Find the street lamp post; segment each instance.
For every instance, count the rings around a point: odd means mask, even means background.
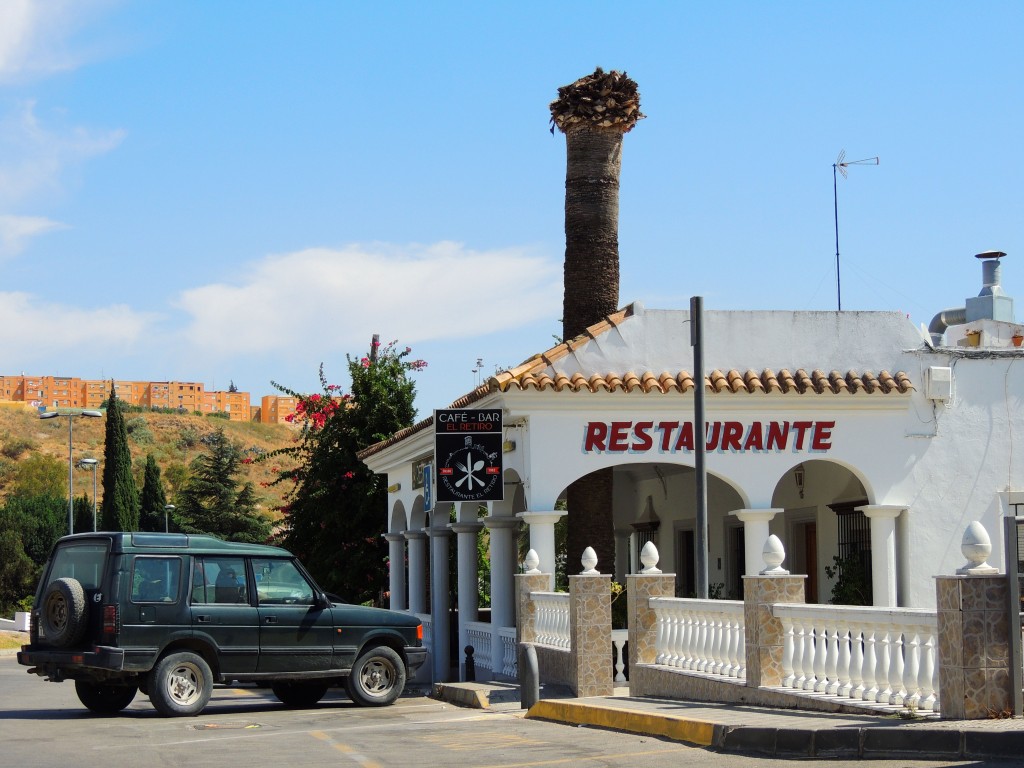
[[[93,532],[97,531],[97,487],[96,472],[98,460],[94,458],[84,458],[79,460],[78,466],[86,468],[91,468],[93,479]]]
[[[176,507],[172,504],[166,504],[164,508],[165,514],[165,533],[169,533],[169,524],[168,519],[169,512],[172,512]]]
[[[57,411],[41,413],[39,419],[48,419],[55,418],[59,416],[67,416],[69,428],[68,447],[69,452],[68,457],[68,477],[69,481],[68,492],[69,496],[68,501],[68,530],[69,534],[74,533],[73,506],[73,469],[72,446],[72,432],[73,416],[78,415],[94,418],[98,418],[103,416],[102,412],[95,410],[82,410],[77,413],[69,412],[63,414]]]

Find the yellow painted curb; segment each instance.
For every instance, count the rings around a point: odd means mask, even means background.
[[[588,725],[642,734],[660,736],[701,746],[709,746],[713,743],[715,724],[707,722],[580,703],[568,701],[545,700],[537,702],[528,710],[526,717],[580,725]]]

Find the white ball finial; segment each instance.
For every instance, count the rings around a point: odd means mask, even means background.
[[[538,568],[540,561],[538,553],[534,549],[530,549],[525,556],[523,564],[524,568],[524,574],[533,575],[541,573],[541,572]]]
[[[790,572],[780,567],[785,558],[785,551],[782,542],[775,534],[771,534],[766,541],[762,553],[764,562],[766,566],[764,570],[760,571],[760,575],[788,575]]]
[[[641,574],[646,574],[655,575],[663,572],[656,567],[660,557],[658,550],[653,541],[649,541],[644,544],[640,554],[640,560],[644,567],[640,571]]]
[[[585,549],[581,558],[581,563],[584,569],[581,573],[581,575],[599,575],[599,573],[596,569],[598,559],[593,548],[588,546]]]
[[[998,569],[988,564],[987,559],[992,550],[991,540],[987,531],[979,521],[973,521],[967,527],[962,538],[961,549],[962,554],[968,562],[956,571],[958,575],[981,575],[998,573]]]

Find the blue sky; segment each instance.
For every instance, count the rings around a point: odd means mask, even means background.
[[[256,397],[273,392],[272,379],[300,391],[315,390],[321,361],[330,380],[345,383],[345,354],[362,355],[373,332],[407,345],[430,366],[417,376],[421,416],[472,389],[479,375],[516,364],[551,345],[560,331],[565,139],[548,132],[548,105],[559,87],[600,67],[627,71],[640,85],[645,119],[625,138],[620,214],[621,306],[638,299],[650,308],[685,308],[692,295],[703,295],[706,309],[836,309],[832,165],[841,149],[850,160],[879,155],[880,166],[854,167],[838,187],[843,310],[903,310],[918,325],[980,290],[979,250],[1006,250],[1003,288],[1024,303],[1024,171],[1020,143],[1024,114],[1024,3],[598,2],[202,2],[186,0],[4,0],[0,5],[0,373],[62,374],[93,378],[198,380],[221,390],[231,382]]]

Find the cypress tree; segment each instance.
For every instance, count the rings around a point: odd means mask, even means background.
[[[166,495],[161,481],[160,472],[153,453],[147,454],[143,488],[140,500],[140,517],[139,530],[151,532],[165,531],[165,517]]]
[[[108,531],[133,531],[139,528],[139,496],[131,467],[131,457],[126,428],[120,402],[116,395],[112,381],[106,416],[103,480],[102,529]]]

